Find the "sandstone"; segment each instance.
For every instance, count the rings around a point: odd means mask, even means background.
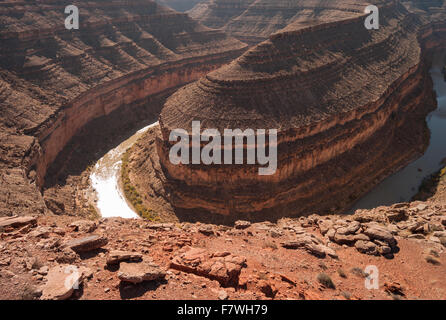
[[[27,216],[23,216],[21,217],[0,217],[0,231],[3,231],[4,229],[11,228],[16,228],[21,227],[26,225],[30,225],[34,226],[37,224],[37,220],[35,217]]]
[[[108,239],[104,237],[97,235],[90,235],[92,236],[88,236],[76,239],[71,240],[65,243],[65,247],[69,248],[74,251],[78,253],[91,251],[97,249],[98,249],[104,246],[108,243]]]
[[[158,224],[148,224],[147,223],[146,228],[156,230],[169,230],[174,228],[174,224],[172,223],[160,223]]]
[[[185,248],[175,256],[173,258],[170,264],[170,268],[176,269],[185,272],[191,273],[208,278],[212,280],[217,280],[222,286],[237,286],[240,273],[246,262],[246,258],[230,254],[222,257],[220,253],[216,256],[204,249],[188,247],[190,248]]]
[[[198,232],[199,232],[207,236],[210,236],[215,234],[214,229],[212,225],[201,225],[200,227],[199,225]]]
[[[97,227],[96,223],[93,221],[84,220],[80,220],[72,223],[68,226],[74,229],[74,231],[77,231],[83,233],[89,233],[94,231]]]
[[[351,246],[352,245],[357,241],[356,236],[352,235],[344,235],[336,233],[333,241],[337,243],[337,244],[344,245],[344,244],[347,245]]]
[[[56,261],[59,263],[73,263],[78,260],[79,257],[72,249],[68,248],[63,248],[61,252],[59,252],[56,258]]]
[[[384,241],[390,245],[392,247],[394,247],[397,243],[395,238],[394,237],[386,228],[378,226],[370,226],[363,232],[372,239],[375,239]]]
[[[119,279],[124,282],[129,282],[135,284],[140,283],[144,281],[154,281],[164,279],[166,275],[166,272],[162,270],[159,266],[153,263],[149,262],[131,263],[125,262],[121,262],[120,265],[118,276]]]
[[[85,268],[79,268],[73,265],[58,265],[48,270],[47,277],[46,275],[47,282],[42,288],[42,293],[41,300],[63,300],[68,299],[72,295],[74,290],[78,289],[84,280],[84,276]]]
[[[376,255],[378,252],[377,247],[373,242],[360,240],[355,243],[355,248],[360,252],[366,254],[372,255]]]
[[[360,228],[360,223],[356,221],[354,221],[347,225],[347,226],[339,228],[336,230],[337,234],[344,235],[348,235],[356,233]]]
[[[235,222],[234,227],[237,229],[245,229],[251,226],[251,223],[247,221],[245,221],[239,220]]]
[[[170,205],[195,218],[200,210],[200,216],[228,222],[250,217],[258,221],[307,214],[311,210],[320,213],[332,213],[335,208],[341,210],[351,205],[358,198],[358,190],[368,190],[381,179],[384,172],[390,172],[406,164],[426,141],[422,136],[427,129],[423,120],[435,104],[431,86],[425,81],[427,74],[422,66],[424,42],[418,33],[429,37],[416,17],[396,2],[390,2],[381,8],[382,14],[395,21],[380,28],[381,37],[370,37],[369,31],[364,27],[363,12],[347,11],[352,15],[341,23],[315,24],[303,25],[295,21],[231,63],[180,89],[168,98],[161,111],[159,128],[147,142],[156,141],[156,155],[134,149],[135,158],[151,158],[148,165],[137,168],[138,172],[152,175],[154,161],[165,174],[156,181],[170,191]],[[174,165],[169,160],[169,152],[175,143],[168,139],[173,130],[180,128],[190,133],[193,121],[200,121],[202,129],[239,129],[278,128],[278,166],[271,176],[259,178],[260,164],[239,166]],[[385,214],[376,209],[363,220],[357,214],[357,221],[387,221]],[[350,61],[348,74],[334,79],[327,75],[332,68],[343,69],[346,60]],[[363,47],[369,48],[368,56],[381,55],[398,62],[396,66],[379,59],[364,58]],[[324,59],[312,59],[306,53],[319,50],[320,46],[324,47]],[[400,137],[407,136],[407,127],[420,133],[410,135],[402,147]],[[418,103],[410,103],[404,98],[411,94],[416,95]],[[301,226],[314,226],[314,219],[306,219]],[[312,93],[307,95],[300,89],[304,83]],[[419,119],[408,118],[406,107]],[[325,37],[344,41],[322,42]],[[434,37],[440,37],[443,31],[437,30]],[[387,137],[384,151],[382,145],[383,137]],[[277,104],[277,97],[287,97]],[[363,122],[365,118],[370,119],[366,127]],[[409,25],[414,28],[409,33],[406,29]],[[399,119],[390,121],[393,114]],[[244,179],[228,179],[235,176]],[[394,210],[406,210],[402,206]],[[369,150],[360,153],[354,150]],[[292,43],[303,43],[293,47]],[[315,141],[319,147],[314,149]]]
[[[407,220],[408,216],[405,210],[402,209],[393,211],[387,213],[387,217],[390,222],[398,222],[402,221]]]
[[[125,251],[110,251],[108,255],[106,263],[110,265],[111,264],[118,264],[123,261],[130,261],[134,262],[143,260],[142,259],[142,255],[138,253],[131,252]]]

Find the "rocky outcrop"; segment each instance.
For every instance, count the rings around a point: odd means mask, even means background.
[[[221,28],[230,34],[247,43],[255,44],[267,39],[272,34],[284,28],[291,23],[297,23],[305,25],[339,20],[349,17],[354,13],[362,13],[369,2],[364,0],[356,1],[339,1],[333,0],[329,1],[309,0],[290,1],[284,0],[208,0],[198,4],[188,12],[191,17],[212,28]]]
[[[215,233],[211,236],[201,233],[203,225],[199,223],[152,224],[142,219],[111,218],[98,220],[97,235],[110,241],[100,250],[91,251],[85,256],[62,246],[73,237],[85,238],[89,235],[88,231],[73,230],[72,225],[74,218],[69,216],[45,215],[21,218],[35,221],[29,225],[13,224],[7,229],[0,229],[0,298],[5,299],[187,299],[281,299],[339,299],[344,291],[359,299],[389,299],[387,282],[398,283],[408,299],[444,299],[446,280],[446,225],[446,205],[430,201],[397,204],[393,206],[360,211],[353,215],[308,216],[296,219],[286,218],[274,223],[269,222],[253,223],[239,230],[240,222],[233,226],[205,225]],[[371,297],[369,290],[364,288],[364,279],[369,271],[364,266],[379,265],[380,284]],[[318,283],[322,271],[337,289],[327,290]],[[398,222],[390,221],[395,212],[404,212],[405,219]],[[350,237],[358,240],[346,242]]]
[[[367,30],[364,26],[365,14],[354,14],[348,19],[305,27],[294,23],[251,50],[235,61],[177,92],[169,98],[160,115],[160,126],[156,140],[157,155],[140,152],[153,146],[153,136],[146,135],[147,141],[136,147],[133,158],[138,174],[151,177],[154,193],[160,194],[160,180],[165,190],[164,194],[177,213],[192,220],[219,219],[229,221],[240,219],[262,220],[318,212],[331,213],[344,210],[385,177],[407,163],[425,149],[428,138],[424,117],[436,106],[430,78],[427,73],[430,53],[434,48],[444,45],[445,18],[427,22],[426,16],[410,12],[398,2],[391,2],[381,8],[381,26],[379,30]],[[268,176],[258,176],[259,165],[173,165],[169,160],[169,151],[174,142],[169,142],[169,134],[178,127],[191,132],[191,124],[193,120],[201,121],[201,129],[218,129],[222,134],[225,129],[278,129],[278,167],[275,174]],[[157,168],[158,157],[161,169]]]
[[[185,14],[179,13],[150,1],[141,0],[105,2],[101,1],[59,1],[0,2],[0,165],[1,197],[0,215],[10,215],[21,208],[27,212],[43,213],[47,209],[36,188],[43,187],[47,170],[67,144],[83,127],[94,119],[105,118],[115,110],[130,106],[135,109],[147,102],[147,98],[195,80],[212,70],[238,56],[244,50],[245,45],[219,31],[209,29],[195,22]],[[76,4],[80,9],[80,30],[66,30],[64,24],[65,17],[64,9],[67,4]]]

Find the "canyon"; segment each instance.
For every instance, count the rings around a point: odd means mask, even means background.
[[[74,150],[62,151],[77,133],[94,119],[105,118],[116,110],[125,110],[130,117],[130,111],[147,106],[147,100],[156,95],[160,95],[186,83],[195,80],[241,54],[246,48],[245,44],[226,36],[223,32],[207,28],[190,19],[186,14],[179,13],[150,1],[135,0],[106,3],[102,1],[74,2],[79,5],[81,21],[80,30],[66,30],[64,26],[64,9],[68,1],[48,1],[28,2],[0,1],[0,72],[0,119],[1,135],[0,140],[1,200],[0,215],[10,215],[17,211],[33,213],[44,213],[46,206],[40,192],[44,185],[48,168],[56,164],[51,170],[51,177],[56,178],[67,164]],[[64,159],[55,160],[63,154]],[[155,114],[159,111],[152,107]]]
[[[364,29],[366,1],[323,0],[275,1],[255,0],[215,0],[193,1],[167,0],[68,1],[58,0],[22,1],[1,0],[0,5],[0,299],[293,299],[306,300],[329,299],[446,299],[446,174],[443,168],[422,186],[416,200],[347,213],[346,209],[385,178],[424,153],[430,140],[425,116],[436,107],[436,98],[429,72],[434,56],[446,54],[446,2],[441,0],[375,1],[380,10],[380,30]],[[189,130],[196,119],[204,129],[278,129],[278,168],[274,175],[259,176],[259,165],[235,165],[171,164],[169,134],[176,129]],[[111,161],[115,178],[104,199],[93,190],[98,183],[102,162]],[[64,6],[75,3],[80,9],[80,30],[64,29]],[[373,291],[364,286],[369,265],[379,268],[379,286]],[[70,275],[65,270],[76,270],[80,288],[61,286]],[[197,3],[188,13],[179,13],[161,4],[184,11]],[[127,199],[116,199],[120,191]]]
[[[290,24],[312,25],[320,23],[341,20],[349,17],[354,13],[364,13],[364,9],[368,4],[366,0],[354,1],[332,1],[310,0],[290,1],[280,0],[207,0],[197,4],[196,6],[187,12],[190,16],[205,25],[215,29],[221,29],[225,31],[229,34],[243,41],[252,45],[268,39],[270,35],[284,28]]]
[[[159,127],[152,130],[136,144],[130,157],[130,178],[140,194],[148,195],[147,205],[160,210],[152,197],[160,198],[166,211],[188,221],[210,221],[229,224],[238,219],[253,221],[275,220],[285,216],[341,213],[383,179],[423,153],[429,138],[425,116],[437,106],[428,71],[433,51],[444,47],[445,11],[440,8],[434,15],[411,12],[398,1],[385,1],[380,4],[381,27],[377,31],[364,28],[365,13],[351,13],[351,17],[339,21],[305,26],[298,23],[289,25],[229,64],[208,74],[196,82],[180,89],[167,99],[159,118]],[[272,176],[258,176],[258,165],[245,166],[229,165],[173,165],[169,159],[169,151],[174,143],[168,140],[170,133],[178,127],[190,132],[192,121],[200,121],[203,129],[252,129],[265,128],[278,130],[278,170]]]

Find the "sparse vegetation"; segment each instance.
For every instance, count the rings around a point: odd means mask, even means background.
[[[330,277],[325,273],[320,273],[319,275],[318,273],[317,279],[324,287],[332,289],[335,289],[336,287],[334,283]]]
[[[145,207],[141,196],[136,189],[131,183],[129,176],[128,162],[129,160],[129,148],[124,154],[122,158],[121,177],[124,192],[125,196],[139,215],[143,218],[150,221],[158,221],[159,218],[152,210]]]
[[[347,278],[347,275],[344,270],[340,268],[340,269],[337,270],[338,273],[340,277],[345,278]]]
[[[350,300],[351,298],[351,293],[344,291],[342,291],[341,294],[345,299]]]
[[[278,247],[274,242],[270,241],[269,242],[268,240],[263,243],[262,248],[265,249],[269,248],[277,251]]]
[[[91,204],[89,204],[88,211],[88,216],[87,218],[91,220],[96,220],[102,217],[100,215],[97,211],[95,207]]]
[[[327,270],[328,268],[325,264],[324,262],[320,261],[318,265],[319,265],[319,267],[323,270]]]
[[[360,268],[356,267],[351,269],[351,273],[357,276],[364,278],[369,277],[367,276],[369,275]]]
[[[428,256],[425,256],[425,260],[429,263],[430,263],[434,265],[439,265],[441,264],[440,260],[439,260],[436,258],[430,255],[426,255]]]

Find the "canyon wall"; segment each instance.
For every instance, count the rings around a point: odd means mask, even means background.
[[[184,12],[191,9],[201,2],[206,1],[204,0],[156,0],[156,2],[160,4],[181,12]]]
[[[212,28],[220,28],[224,30],[229,34],[247,43],[256,44],[264,40],[268,39],[269,35],[282,29],[291,23],[312,24],[339,20],[350,17],[354,13],[363,13],[369,1],[361,0],[325,1],[327,0],[300,0],[298,1],[280,0],[208,0],[198,4],[192,9],[188,13],[191,17]]]
[[[34,213],[46,211],[38,189],[43,185],[47,169],[71,139],[91,120],[106,116],[122,106],[140,103],[150,96],[191,82],[240,55],[247,45],[225,35],[222,31],[212,30],[192,20],[185,14],[174,11],[149,0],[115,1],[46,1],[0,1],[0,204],[0,215]],[[78,5],[80,12],[80,30],[66,30],[64,23],[66,16],[63,9],[70,4]]]
[[[179,90],[168,99],[160,115],[160,125],[156,140],[157,156],[139,153],[145,148],[137,147],[133,157],[140,166],[137,170],[138,174],[153,171],[158,160],[160,165],[155,174],[145,174],[161,181],[167,199],[177,214],[192,220],[203,219],[230,221],[241,218],[255,220],[274,219],[283,216],[341,212],[385,177],[406,164],[425,150],[429,137],[425,117],[437,105],[428,73],[431,50],[445,45],[446,23],[444,12],[434,19],[429,15],[411,13],[400,2],[388,1],[380,6],[380,30],[367,30],[364,26],[365,14],[352,13],[350,18],[334,22],[305,26],[298,22],[275,34],[230,64],[212,72],[198,81]],[[258,176],[259,165],[173,165],[168,158],[170,148],[175,142],[169,142],[169,134],[178,127],[191,132],[191,124],[194,120],[201,121],[201,129],[216,128],[221,132],[225,129],[278,129],[278,169],[274,175]],[[153,137],[147,136],[147,144],[152,144]],[[159,188],[159,182],[150,184]]]

